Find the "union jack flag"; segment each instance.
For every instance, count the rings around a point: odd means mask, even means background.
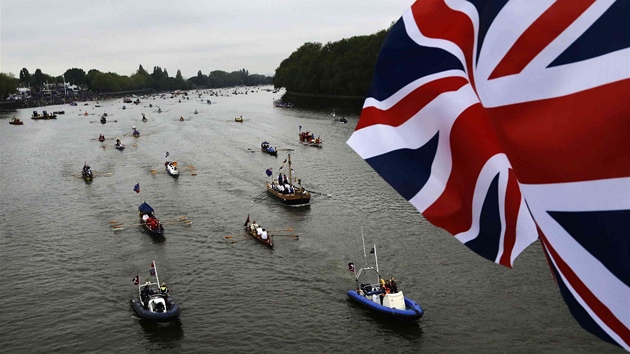
[[[627,98],[630,91],[630,0],[489,1],[425,0],[416,2],[391,29],[379,55],[372,84],[359,123],[347,143],[430,222],[448,231],[472,250],[489,260],[511,268],[516,257],[530,244],[540,238],[559,289],[573,316],[584,328],[603,339],[630,350],[630,105]]]

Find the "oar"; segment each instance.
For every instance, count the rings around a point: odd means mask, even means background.
[[[286,228],[288,229],[274,230],[267,230],[267,232],[292,232],[293,230],[293,228]]]
[[[299,235],[295,234],[281,235],[272,234],[272,237],[286,237],[295,238],[299,238]]]
[[[326,195],[326,196],[330,197],[333,195],[331,194],[323,193],[310,190],[304,189],[308,192],[314,194],[322,195]]]

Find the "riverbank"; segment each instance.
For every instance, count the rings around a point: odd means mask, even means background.
[[[338,113],[351,114],[360,114],[365,98],[360,96],[342,96],[332,95],[310,94],[291,92],[287,92],[282,96],[282,100],[286,102],[292,102],[298,107],[310,109],[331,111],[335,109]]]

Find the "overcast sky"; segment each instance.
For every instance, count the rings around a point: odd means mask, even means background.
[[[240,0],[180,0],[176,1],[156,0],[111,1],[75,0],[0,0],[0,72],[13,74],[17,77],[24,66],[32,75],[37,68],[52,76],[62,75],[68,68],[94,69],[126,75],[134,74],[140,64],[150,73],[155,65],[164,68],[173,77],[179,68],[185,78],[196,75],[200,69],[205,75],[214,70],[233,71],[245,68],[252,74],[273,75],[279,64],[305,42],[325,43],[360,35],[369,35],[389,27],[411,6],[414,0],[276,0],[272,1]]]

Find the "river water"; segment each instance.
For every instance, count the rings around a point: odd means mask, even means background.
[[[275,108],[271,102],[281,94],[258,89],[236,95],[226,89],[217,96],[192,91],[187,98],[146,97],[140,105],[125,104],[119,99],[68,106],[39,107],[49,111],[66,110],[57,120],[31,121],[32,108],[14,113],[26,123],[22,127],[7,124],[12,114],[0,115],[0,222],[0,278],[2,285],[0,308],[0,353],[138,353],[158,351],[172,353],[416,352],[481,353],[579,353],[624,352],[582,330],[569,313],[556,288],[538,242],[519,256],[512,271],[482,259],[443,231],[431,225],[345,144],[359,117],[348,115],[349,124],[332,123],[330,112]],[[364,264],[361,229],[368,249],[376,244],[380,271],[385,277],[396,276],[400,290],[424,307],[425,315],[417,324],[401,325],[376,316],[349,301],[345,292],[355,286],[347,265],[351,260],[359,267]],[[131,281],[138,274],[143,282],[154,259],[161,281],[166,281],[183,311],[178,322],[157,324],[138,319],[128,302],[138,291]],[[277,172],[288,151],[274,157],[258,152],[263,139],[282,149],[294,149],[291,154],[295,173],[306,188],[316,192],[308,208],[290,208],[257,196],[264,192],[265,170],[270,167]],[[165,224],[165,242],[157,242],[135,225],[114,233],[110,227],[111,220],[136,222],[138,205],[146,200],[162,220],[186,216],[193,224]],[[247,215],[269,230],[292,228],[299,238],[276,236],[274,251],[240,235]],[[298,144],[299,126],[323,138],[324,148],[304,147]],[[182,172],[177,181],[166,174],[163,166],[167,150]],[[78,177],[85,161],[97,175],[90,185]],[[114,149],[115,137],[127,145],[123,152]],[[130,136],[134,124],[142,134],[138,139]],[[104,125],[97,120],[106,111],[109,121]],[[102,133],[109,139],[101,144],[95,139]],[[140,194],[132,191],[135,184],[140,183]],[[234,117],[242,115],[244,123],[236,123]],[[149,122],[140,121],[144,112]]]

